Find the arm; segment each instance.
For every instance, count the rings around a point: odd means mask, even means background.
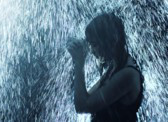
[[[91,94],[97,90],[101,84],[102,81],[106,81],[104,80],[110,75],[109,71],[112,72],[110,71],[114,71],[115,67],[111,67],[106,71],[107,72],[102,75],[103,70],[103,66],[101,66],[101,70],[99,67],[100,71],[101,78],[95,83],[97,84],[93,84],[95,85],[87,92],[90,94]]]
[[[101,76],[101,77],[94,85],[88,92],[90,94],[91,94],[97,90],[99,88],[100,84],[102,81],[103,80],[106,78],[107,72],[105,74]]]
[[[73,42],[68,48],[68,50],[72,57],[73,61],[75,65],[75,81],[74,85],[75,90],[74,99],[76,111],[80,113],[85,112],[85,113],[90,112],[88,113],[96,112],[114,103],[124,96],[128,93],[133,91],[132,89],[136,86],[137,78],[138,76],[139,78],[139,73],[137,72],[135,72],[135,70],[129,67],[125,68],[122,70],[116,73],[112,78],[107,81],[106,80],[106,84],[97,90],[88,95],[88,93],[85,86],[84,72],[83,67],[84,67],[85,55],[82,44],[77,42]]]
[[[88,113],[96,112],[114,103],[131,91],[134,86],[135,82],[136,82],[135,77],[139,77],[139,74],[136,72],[131,68],[125,68],[117,73],[103,86],[94,92],[89,95],[86,90],[85,86],[83,69],[78,69],[78,70],[75,74],[76,78],[75,79],[75,107],[77,112],[81,113],[83,112]]]
[[[97,90],[100,84],[100,80],[87,92],[90,94],[91,94]]]

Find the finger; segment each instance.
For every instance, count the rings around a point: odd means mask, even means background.
[[[76,48],[83,48],[83,46],[81,42],[75,42],[73,43],[75,47]]]
[[[72,48],[68,48],[68,52],[71,54],[75,53],[74,52],[74,49]]]
[[[68,48],[68,47],[72,46],[73,43],[76,39],[72,37],[69,37],[66,43],[66,47]]]
[[[80,49],[78,48],[82,48],[83,47],[79,44],[81,43],[75,42],[73,43],[69,46],[75,50]]]
[[[68,50],[71,50],[76,48],[77,47],[73,44],[69,44],[67,47]]]
[[[78,50],[72,47],[68,47],[70,48],[67,48],[69,53],[72,55],[75,55],[75,52],[78,52],[75,50]]]

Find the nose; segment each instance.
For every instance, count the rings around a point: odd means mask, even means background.
[[[97,59],[99,56],[99,50],[98,49],[94,47],[93,49],[92,47],[92,52],[96,57]]]

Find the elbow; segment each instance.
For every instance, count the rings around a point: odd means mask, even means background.
[[[75,103],[75,108],[76,112],[80,114],[81,113],[90,113],[87,108],[86,104],[82,103],[83,104],[80,104],[76,102]]]
[[[87,98],[88,100],[88,95],[82,96],[84,97],[79,97],[79,95],[77,96],[76,94],[74,97],[74,101],[75,109],[77,113],[90,113],[88,107]]]
[[[91,113],[85,108],[77,108],[75,107],[76,112],[79,114],[86,113]]]
[[[80,113],[85,113],[85,110],[83,108],[77,107],[75,105],[75,109],[77,113],[82,114]]]

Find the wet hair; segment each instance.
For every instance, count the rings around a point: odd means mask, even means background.
[[[126,45],[125,35],[124,26],[121,19],[116,16],[112,13],[105,13],[100,15],[99,15],[92,20],[88,25],[86,28],[85,33],[87,42],[91,45],[91,48],[93,45],[97,45],[99,54],[105,59],[105,62],[109,62],[113,60],[113,58],[116,62],[118,67],[121,67],[125,61],[127,57],[127,50],[124,48],[127,48]]]

